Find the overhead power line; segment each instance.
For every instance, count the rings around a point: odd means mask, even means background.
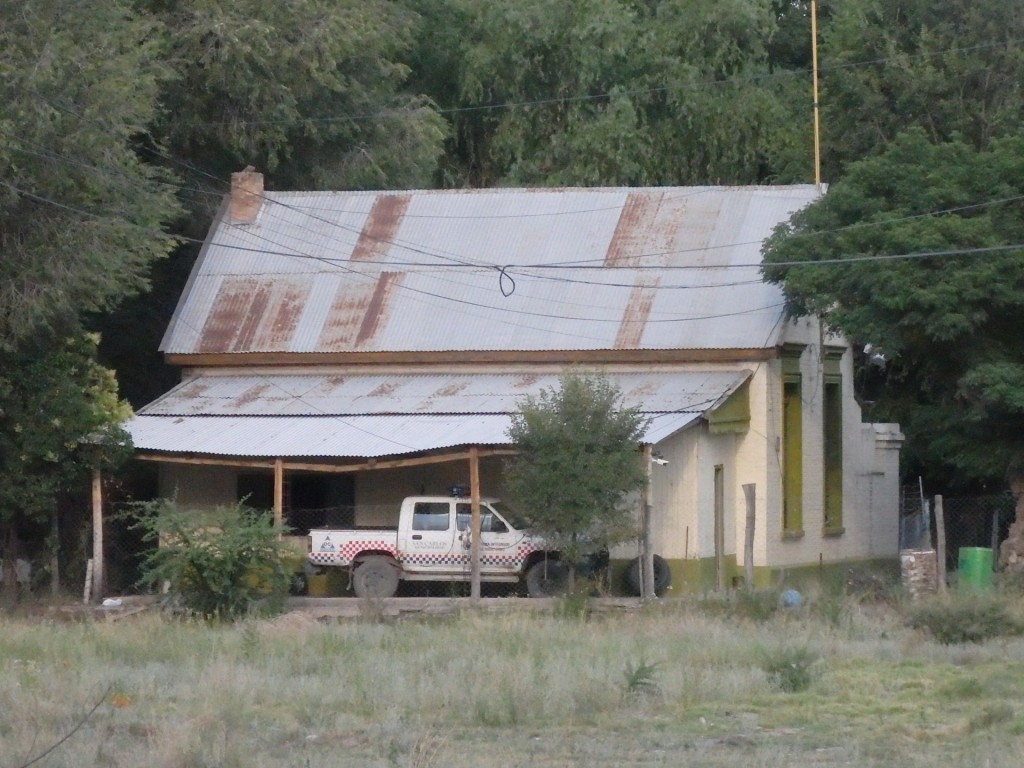
[[[492,112],[603,100],[618,96],[639,96],[678,92],[708,90],[725,86],[806,77],[812,73],[810,69],[796,69],[738,77],[707,79],[694,82],[635,89],[621,89],[565,96],[549,96],[532,99],[510,100],[480,105],[468,105],[453,107],[433,107],[431,111],[443,115],[455,115]],[[420,103],[415,109],[388,109],[369,112],[283,119],[232,119],[231,126],[285,125],[307,123],[357,122],[380,120],[406,120],[424,108]],[[1022,44],[1024,39],[1013,39],[995,42],[912,53],[903,53],[892,56],[818,67],[822,75],[830,72],[877,66],[889,63],[949,54],[966,53]],[[211,128],[226,125],[223,121],[176,122],[182,127]]]

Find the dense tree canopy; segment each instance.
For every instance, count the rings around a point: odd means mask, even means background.
[[[883,154],[851,165],[847,174],[824,196],[777,230],[765,247],[767,278],[782,284],[791,314],[815,314],[856,342],[871,344],[883,367],[868,366],[870,396],[878,400],[872,415],[899,419],[908,437],[909,452],[936,476],[950,469],[958,479],[999,479],[1024,469],[1024,304],[1024,137],[995,140],[982,153],[960,141],[933,145],[919,128],[900,137]]]
[[[665,0],[656,3],[625,0],[577,0],[561,3],[533,0],[499,4],[480,0],[447,0],[437,3],[421,2],[428,27],[451,44],[444,54],[422,52],[431,72],[443,72],[443,78],[423,84],[444,107],[459,107],[452,115],[456,134],[445,177],[452,182],[467,181],[475,185],[625,185],[750,183],[772,179],[792,180],[795,174],[809,172],[810,135],[796,126],[793,113],[798,100],[792,78],[770,76],[768,44],[776,24],[769,0]],[[810,107],[802,85],[799,93]]]
[[[91,7],[89,14],[76,13],[80,5],[69,0],[35,0],[25,3],[0,3],[0,318],[0,348],[8,347],[45,329],[66,326],[84,312],[109,310],[118,300],[147,287],[147,266],[168,251],[172,242],[162,229],[178,212],[167,174],[141,161],[129,144],[157,114],[156,98],[161,80],[169,74],[150,42],[153,24],[133,17],[127,3],[116,0]]]
[[[981,150],[998,136],[1015,135],[1024,120],[1024,4],[1002,0],[853,0],[827,3],[828,20],[821,28],[821,106],[825,180],[838,181],[848,164],[881,151],[901,132],[917,125],[935,142],[957,138]]]
[[[118,400],[114,374],[96,363],[96,339],[83,333],[80,323],[83,313],[108,311],[121,299],[147,288],[149,264],[165,255],[174,243],[164,228],[179,212],[168,173],[142,162],[130,145],[156,116],[156,94],[169,71],[152,46],[153,24],[134,15],[127,1],[92,4],[87,14],[72,0],[35,0],[0,4],[0,396],[0,555],[11,568],[20,530],[54,510],[58,494],[86,469],[125,454],[119,424],[129,412]]]
[[[138,5],[153,14],[161,26],[159,39],[165,62],[173,71],[159,95],[163,111],[151,128],[174,161],[174,170],[182,175],[198,174],[196,181],[220,194],[230,173],[252,163],[282,188],[397,188],[426,185],[434,172],[445,134],[445,124],[426,99],[402,91],[409,67],[401,60],[412,44],[416,16],[399,4],[382,0],[294,0],[284,3],[255,0],[185,0],[169,3],[159,0],[139,0]]]

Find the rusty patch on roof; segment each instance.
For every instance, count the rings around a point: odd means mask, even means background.
[[[209,386],[204,382],[200,380],[197,380],[185,386],[181,391],[183,397],[191,399],[199,398],[201,396],[208,390]]]
[[[269,383],[260,383],[251,387],[238,396],[233,403],[233,407],[240,408],[248,404],[259,400],[264,393],[272,387]]]
[[[399,382],[392,381],[382,383],[373,389],[368,395],[370,397],[385,397],[392,394],[401,386]]]
[[[639,347],[656,294],[657,278],[642,278],[632,289],[622,316],[614,345],[615,349],[632,349]]]
[[[349,350],[372,341],[379,330],[384,327],[391,296],[400,281],[403,273],[381,272],[373,282],[344,282],[339,287],[321,330],[317,347],[324,351],[338,351]]]
[[[448,397],[453,396],[465,390],[468,386],[468,382],[464,381],[460,382],[452,382],[438,389],[431,397]]]
[[[352,260],[370,260],[384,256],[390,248],[399,230],[402,220],[411,200],[411,195],[380,195],[375,200],[351,255]]]
[[[662,193],[644,193],[630,192],[623,206],[604,260],[605,266],[625,267],[637,265],[643,255],[665,249],[660,245],[675,223],[671,221],[662,222],[662,227],[667,230],[662,234],[657,228],[658,214],[662,200]]]
[[[354,344],[357,347],[372,339],[384,324],[383,320],[386,316],[391,297],[401,278],[403,273],[387,272],[382,272],[379,276],[373,292],[370,298],[361,322]]]
[[[638,398],[655,394],[660,388],[660,383],[655,381],[650,381],[646,382],[643,382],[631,388],[625,393],[627,397]]]
[[[278,276],[274,279],[256,278],[228,278],[223,281],[201,333],[198,346],[200,352],[247,351],[285,348],[296,327],[310,288],[308,281],[284,280]]]
[[[372,284],[345,282],[340,285],[332,302],[330,310],[323,324],[317,344],[317,348],[323,351],[339,351],[351,348],[357,331],[361,324],[373,289]]]
[[[348,377],[339,375],[333,376],[325,376],[312,392],[318,395],[328,395],[336,389],[344,384]]]
[[[523,374],[513,384],[513,388],[518,389],[528,388],[535,384],[538,380],[540,376],[533,374]]]

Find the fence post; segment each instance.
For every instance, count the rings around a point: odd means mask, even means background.
[[[993,571],[997,567],[999,551],[1000,517],[1001,508],[997,502],[994,507],[992,515],[992,526],[990,546],[993,552]]]
[[[942,495],[936,495],[935,502],[937,577],[939,591],[944,594],[947,590],[946,577],[946,544],[945,525]]]
[[[756,484],[743,484],[743,488],[746,504],[746,522],[744,552],[744,567],[745,585],[748,590],[752,590],[754,586],[753,556],[756,512]]]

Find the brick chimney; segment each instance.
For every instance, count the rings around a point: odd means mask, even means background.
[[[248,166],[242,171],[233,173],[231,177],[231,190],[228,217],[230,224],[249,224],[255,222],[263,200],[264,187],[262,174],[255,171],[254,166]]]

